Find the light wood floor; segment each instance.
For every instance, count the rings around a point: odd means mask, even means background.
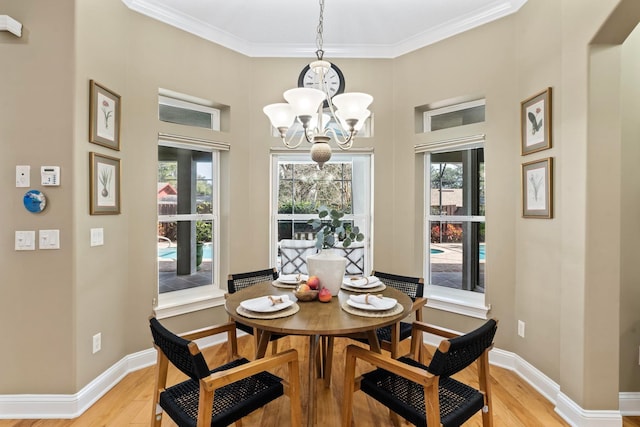
[[[81,416],[73,420],[0,420],[0,427],[47,427],[148,426],[151,418],[151,404],[154,375],[153,366],[131,373]],[[554,411],[551,404],[518,376],[507,370],[492,366],[491,371],[494,406],[494,423],[496,427],[541,426],[547,427],[568,426]],[[345,339],[336,339],[331,389],[325,389],[322,384],[318,384],[318,425],[331,427],[340,425],[340,407],[343,395],[342,391],[344,375],[344,349],[346,344],[355,342]],[[290,426],[288,398],[283,397],[243,419],[243,426],[274,426],[283,427]],[[356,426],[390,426],[387,409],[361,392],[357,392],[355,397],[354,417]],[[303,337],[287,337],[278,341],[279,349],[295,347],[302,356],[307,354],[307,339]],[[203,350],[211,366],[221,364],[227,355],[222,345]],[[252,359],[253,349],[252,337],[244,336],[239,339],[239,348],[242,355]],[[624,427],[640,427],[640,417],[624,417]],[[482,426],[480,414],[476,414],[465,426]],[[305,361],[301,361],[302,390],[306,389]],[[463,378],[476,378],[474,368],[461,374]],[[162,427],[176,426],[171,420],[165,416]],[[168,381],[176,381],[182,378],[174,370]],[[303,414],[306,403],[303,395]],[[361,371],[367,370],[367,366],[362,366]],[[283,371],[274,373],[284,376]]]

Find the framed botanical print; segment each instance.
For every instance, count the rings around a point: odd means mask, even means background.
[[[120,121],[121,113],[120,96],[114,92],[99,84],[92,79],[90,82],[90,109],[89,138],[90,142],[97,144],[116,150],[120,150]]]
[[[522,164],[522,201],[523,217],[528,218],[539,218],[548,219],[553,217],[553,158],[547,158]]]
[[[521,154],[524,155],[551,148],[552,144],[552,90],[549,86],[547,89],[521,102]]]
[[[120,159],[92,152],[90,154],[90,215],[113,214],[120,214],[120,180],[121,176],[120,167]]]

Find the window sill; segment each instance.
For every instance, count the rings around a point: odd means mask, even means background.
[[[487,319],[488,313],[491,307],[485,304],[485,295],[481,293],[466,291],[431,285],[425,285],[425,296],[427,299],[426,307],[450,312],[466,316],[483,319]]]
[[[155,314],[158,319],[162,319],[223,305],[225,300],[225,291],[213,286],[203,286],[201,287],[165,293],[160,295],[158,300],[159,304],[154,309]]]

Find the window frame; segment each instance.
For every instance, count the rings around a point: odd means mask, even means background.
[[[364,268],[365,273],[371,271],[374,264],[373,257],[373,193],[373,179],[374,157],[372,152],[361,150],[355,152],[352,150],[348,153],[334,153],[328,163],[346,161],[353,162],[352,195],[358,186],[362,186],[362,191],[364,196],[363,205],[363,213],[345,214],[343,221],[360,221],[365,225],[360,228],[365,237],[364,242],[365,259]],[[276,266],[278,254],[278,219],[296,219],[305,220],[317,218],[317,214],[278,214],[278,202],[279,174],[278,163],[284,159],[288,162],[293,163],[298,162],[307,164],[310,160],[308,152],[296,151],[298,152],[276,150],[271,153],[270,194],[270,233],[269,258],[272,266]],[[356,163],[360,163],[359,168],[364,168],[361,172],[363,176],[361,182],[356,183]],[[354,162],[354,158],[359,160]],[[368,173],[368,179],[365,178]]]
[[[431,277],[430,253],[431,245],[431,233],[430,222],[444,217],[440,215],[431,215],[431,155],[445,152],[466,150],[478,148],[484,148],[484,135],[478,135],[473,137],[465,138],[454,141],[440,141],[416,146],[416,152],[424,154],[423,180],[424,184],[424,202],[423,207],[424,211],[423,222],[424,235],[423,256],[423,269],[425,278]],[[427,307],[481,319],[486,319],[491,306],[486,304],[486,294],[487,282],[485,276],[485,293],[449,288],[430,284],[430,278],[426,281],[424,295],[427,299]],[[462,215],[453,217],[445,216],[447,220],[456,219],[467,220],[476,222],[480,220],[486,222],[486,213],[485,216]]]
[[[212,160],[212,214],[184,214],[179,216],[187,220],[194,221],[201,219],[212,221],[212,271],[212,283],[192,288],[159,294],[159,276],[156,277],[157,304],[154,308],[156,315],[160,319],[218,306],[224,304],[224,291],[221,287],[220,274],[220,191],[221,187],[220,180],[220,153],[229,149],[228,145],[204,140],[197,142],[192,138],[186,137],[182,138],[175,136],[165,137],[161,134],[158,141],[158,146],[162,146],[207,152],[211,152]],[[176,215],[165,215],[161,216],[156,214],[156,224],[163,219],[171,219]],[[156,263],[156,275],[160,274]]]

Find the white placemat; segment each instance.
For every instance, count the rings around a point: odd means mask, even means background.
[[[298,312],[300,308],[298,304],[294,302],[294,304],[287,308],[276,312],[263,313],[259,312],[254,312],[246,309],[241,306],[236,307],[236,312],[242,316],[248,318],[263,319],[267,320],[281,318],[290,316]]]
[[[386,285],[382,283],[379,284],[379,285],[373,288],[359,288],[353,287],[343,284],[340,289],[350,292],[359,293],[369,293],[378,292],[382,291],[386,289]]]
[[[291,290],[295,289],[298,285],[299,284],[289,284],[280,282],[276,280],[272,282],[272,286],[273,286],[277,288],[291,289]]]
[[[341,306],[343,310],[350,314],[365,317],[384,317],[393,316],[402,313],[404,309],[402,305],[398,304],[394,307],[388,310],[380,311],[373,311],[358,309],[349,305],[345,302]]]

